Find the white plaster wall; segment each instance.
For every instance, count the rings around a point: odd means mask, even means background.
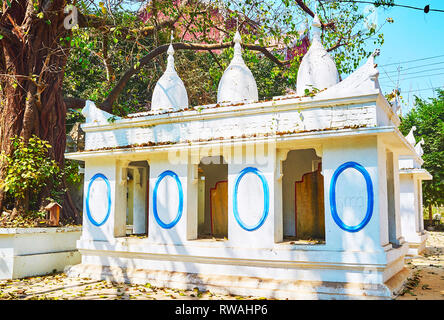
[[[228,238],[229,242],[241,247],[254,247],[259,248],[270,247],[274,245],[275,240],[282,237],[282,217],[281,219],[282,212],[275,212],[275,201],[277,200],[275,196],[276,179],[275,170],[275,151],[269,151],[268,155],[263,156],[267,159],[256,159],[258,162],[246,162],[234,161],[228,165]],[[233,199],[236,179],[244,168],[251,167],[258,169],[268,184],[269,200],[268,215],[262,226],[255,230],[251,231],[247,231],[240,226],[234,215]],[[256,174],[252,173],[246,173],[240,181],[238,187],[237,200],[239,217],[244,224],[248,227],[253,227],[259,222],[263,214],[264,206],[264,192],[262,182]],[[276,221],[281,221],[280,225],[276,224]]]
[[[92,159],[85,161],[84,199],[83,226],[82,238],[110,241],[117,236],[125,236],[126,230],[126,173],[122,173],[122,169],[117,159]],[[107,177],[110,185],[111,205],[109,216],[105,223],[99,226],[94,225],[87,216],[86,205],[89,184],[91,179],[98,173],[100,173]],[[106,214],[108,200],[107,197],[107,187],[101,178],[94,181],[90,196],[91,197],[90,204],[91,217],[99,223],[102,222]]]
[[[378,107],[380,108],[376,108],[376,114],[378,126],[386,126],[393,125],[391,122],[389,117],[387,113],[383,108],[384,107]]]
[[[197,181],[198,177],[197,168],[197,164],[194,164],[189,161],[187,167],[186,194],[183,195],[186,197],[186,221],[187,225],[186,230],[186,240],[192,240],[197,239],[198,235],[198,185]]]
[[[383,272],[386,267],[387,259],[385,252],[380,253],[351,251],[329,250],[325,245],[307,246],[294,246],[275,244],[266,248],[245,246],[241,244],[233,246],[233,242],[213,242],[189,241],[180,246],[170,245],[155,245],[145,239],[134,239],[137,241],[129,241],[114,243],[104,243],[99,246],[93,242],[81,241],[80,246],[85,253],[83,263],[126,267],[127,268],[198,273],[202,274],[235,275],[277,279],[352,282],[369,281],[383,282]],[[91,256],[89,249],[96,250]]]
[[[415,160],[409,157],[408,158],[402,157],[400,157],[399,162],[399,169],[408,169],[419,168],[418,164],[415,161]]]
[[[382,250],[380,243],[380,218],[379,214],[380,206],[380,196],[384,197],[379,188],[380,174],[381,170],[378,166],[378,150],[376,137],[365,137],[358,139],[350,139],[337,141],[333,141],[324,144],[322,161],[323,165],[325,209],[326,247],[331,250],[370,251],[378,251]],[[374,203],[372,217],[366,226],[358,232],[350,232],[342,230],[334,221],[331,213],[329,192],[330,190],[330,184],[333,174],[339,166],[348,161],[353,161],[358,163],[366,169],[372,180],[374,196]],[[367,206],[367,196],[364,177],[354,169],[349,168],[345,170],[337,180],[336,189],[336,201],[338,210],[338,214],[346,224],[353,226],[358,224],[364,218]]]
[[[62,228],[0,228],[0,279],[13,279],[50,273],[54,270],[62,271],[65,266],[73,264],[77,264],[81,262],[80,254],[76,248],[76,241],[80,239],[81,231],[81,227],[64,227]]]
[[[387,194],[387,166],[386,147],[379,139],[377,147],[378,157],[379,177],[378,187],[379,193],[379,208],[380,230],[380,243],[383,247],[389,244],[389,221],[388,217]]]
[[[360,262],[364,267],[357,270],[352,267],[341,269],[332,269],[328,268],[328,264],[321,264],[317,267],[316,263],[310,263],[311,267],[298,267],[298,263],[292,264],[292,260],[288,260],[288,264],[284,263],[279,267],[269,266],[257,266],[256,261],[246,262],[238,262],[239,257],[230,259],[231,264],[221,263],[205,263],[188,261],[172,260],[145,260],[133,257],[129,259],[125,257],[108,257],[88,256],[87,262],[90,264],[105,265],[109,264],[114,265],[120,265],[128,268],[154,270],[164,270],[174,272],[178,272],[196,273],[201,275],[206,279],[206,275],[233,276],[246,276],[253,277],[257,279],[270,279],[295,281],[293,280],[318,281],[344,282],[359,283],[384,283],[383,272],[379,270],[375,271],[371,274],[363,272],[365,264]],[[227,286],[234,285],[231,283],[227,283]],[[366,265],[370,269],[372,264]],[[243,253],[248,256],[248,251]],[[361,258],[359,254],[355,255]]]
[[[400,206],[399,155],[390,149],[379,138],[378,143],[379,164],[380,170],[380,181],[379,188],[380,196],[381,241],[381,245],[389,245],[389,243],[396,245],[401,245],[404,241],[402,233]]]
[[[393,176],[394,184],[394,203],[395,215],[396,237],[396,244],[399,245],[405,241],[403,237],[402,236],[400,208],[400,186],[399,161],[399,155],[395,152],[393,152],[393,172],[394,178]]]
[[[402,231],[403,235],[407,241],[411,241],[416,240],[416,223],[415,218],[417,210],[415,198],[415,192],[413,176],[411,175],[404,174],[400,176],[400,189],[401,215]]]
[[[174,243],[179,244],[188,239],[189,219],[195,220],[193,218],[198,212],[189,214],[188,207],[188,164],[169,164],[166,159],[153,159],[150,161],[149,206],[149,227],[148,238],[150,242],[161,243]],[[159,176],[166,170],[170,170],[177,174],[181,183],[183,192],[183,201],[182,214],[180,219],[175,226],[169,229],[165,229],[159,225],[155,218],[153,209],[154,201],[153,196],[155,186]],[[177,216],[179,205],[179,192],[176,181],[170,176],[166,176],[159,184],[157,195],[157,205],[159,218],[166,224],[173,222]]]
[[[424,232],[424,222],[423,209],[422,184],[422,180],[418,179],[417,182],[417,188],[418,206],[419,206],[418,210],[419,218],[418,216],[419,222],[418,226],[419,228],[418,232]]]
[[[137,118],[130,120],[125,120],[125,123],[134,123],[134,127],[124,128],[118,128],[119,121],[114,125],[99,131],[92,131],[87,127],[83,127],[86,133],[85,144],[85,149],[90,150],[147,143],[192,141],[205,140],[224,137],[225,138],[280,132],[306,131],[359,126],[376,126],[376,105],[372,103],[342,106],[307,108],[297,109],[297,106],[277,112],[275,109],[269,107],[265,112],[261,109],[255,113],[245,113],[241,110],[236,113],[211,110],[205,110],[201,111],[202,115],[207,111],[215,112],[214,115],[207,114],[204,122],[200,117],[187,120],[186,116],[168,120],[168,115]],[[200,114],[196,111],[188,111],[170,115],[186,115]],[[159,120],[165,118],[168,122]],[[145,118],[145,122],[139,122]]]
[[[399,174],[396,172],[398,160],[395,160],[395,155],[391,152],[387,150],[386,153],[386,170],[387,192],[387,205],[388,223],[389,241],[393,244],[399,244],[398,239],[400,235],[400,220],[398,216],[399,209],[396,207],[400,205],[397,200],[398,190],[397,182]]]
[[[400,210],[402,235],[408,243],[418,244],[425,241],[425,237],[423,235],[424,230],[423,225],[422,204],[422,200],[419,195],[421,180],[415,179],[414,174],[400,174]]]

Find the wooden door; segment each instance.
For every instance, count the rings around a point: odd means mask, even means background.
[[[302,181],[295,182],[295,219],[296,237],[303,240],[314,239],[325,239],[324,204],[324,194],[323,177],[319,168],[317,171],[303,175]]]
[[[218,237],[228,237],[228,181],[220,181],[216,183],[215,187],[210,189],[210,199],[211,221],[211,231],[213,236]]]

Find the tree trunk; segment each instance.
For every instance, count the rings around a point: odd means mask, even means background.
[[[1,79],[1,84],[3,88],[4,100],[0,115],[0,149],[9,155],[11,151],[10,139],[16,135],[21,136],[27,141],[31,136],[35,135],[51,144],[50,155],[63,169],[66,138],[65,125],[66,109],[62,95],[62,86],[65,68],[70,48],[59,40],[71,34],[70,30],[66,30],[63,23],[65,18],[63,10],[66,4],[65,0],[55,0],[41,1],[38,10],[34,7],[34,1],[27,1],[11,1],[9,8],[4,4],[3,13],[0,19],[1,27],[11,30],[11,35],[1,40],[2,60],[0,67],[4,68],[1,73],[5,75]],[[77,212],[70,212],[70,206],[65,205],[64,216],[77,216]],[[4,194],[0,189],[0,210],[4,203]],[[39,17],[38,12],[43,12],[43,17]],[[45,199],[43,193],[39,199]],[[3,173],[0,170],[0,178]]]
[[[429,226],[433,226],[433,218],[432,209],[432,205],[430,202],[428,206],[429,218]]]

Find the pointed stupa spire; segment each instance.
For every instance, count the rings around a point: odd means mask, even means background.
[[[312,24],[313,41],[315,40],[321,43],[321,31],[322,25],[318,16],[317,13],[316,13],[313,19]]]
[[[171,32],[171,37],[170,44],[167,51],[168,56],[167,61],[167,66],[165,71],[161,78],[158,81],[154,89],[152,99],[151,110],[170,109],[179,110],[179,109],[188,107],[188,97],[186,89],[183,82],[177,74],[174,61],[174,48],[172,44],[173,38],[173,32]]]
[[[238,30],[237,30],[233,39],[234,45],[234,52],[233,63],[244,64],[246,64],[245,63],[242,57],[242,46],[241,48],[242,39],[240,34]]]
[[[416,142],[414,135],[414,131],[416,130],[416,126],[412,126],[411,130],[409,132],[406,137],[407,141],[413,146],[415,146]]]
[[[173,31],[171,31],[171,35],[170,44],[167,51],[168,56],[167,61],[167,67],[165,72],[170,72],[175,71],[174,58],[174,54],[175,52],[172,44],[173,38]]]
[[[242,46],[241,48],[242,39],[238,29],[233,39],[234,45],[234,55],[228,67],[225,71],[219,83],[217,99],[217,103],[226,102],[257,101],[258,99],[258,92],[256,82],[252,73],[245,63],[242,57]]]
[[[321,90],[331,87],[339,82],[339,75],[334,61],[322,45],[321,36],[321,31],[322,25],[316,12],[312,22],[312,43],[308,51],[303,58],[298,71],[297,80],[297,94],[301,96],[305,95],[305,90],[307,89],[311,91],[315,88]]]

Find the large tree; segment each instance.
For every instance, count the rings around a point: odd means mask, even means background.
[[[62,165],[65,145],[65,120],[66,112],[62,94],[62,87],[65,67],[69,53],[69,47],[61,45],[59,39],[68,36],[71,32],[63,27],[65,16],[63,9],[66,4],[64,0],[55,0],[39,2],[31,1],[2,1],[2,11],[0,15],[0,63],[1,83],[2,93],[0,119],[0,149],[7,154],[11,153],[11,139],[15,136],[21,136],[27,141],[34,134],[52,145],[50,156]],[[4,193],[0,191],[0,209],[4,199]]]
[[[0,0],[0,81],[1,89],[0,124],[0,150],[7,154],[12,153],[10,139],[18,135],[26,141],[34,134],[52,145],[51,156],[62,168],[64,164],[66,113],[68,108],[82,108],[86,98],[95,98],[99,107],[106,111],[124,113],[130,110],[119,110],[118,104],[131,93],[125,90],[135,75],[155,69],[163,60],[154,60],[166,52],[171,29],[175,32],[174,49],[179,50],[205,51],[215,60],[209,63],[218,65],[221,73],[224,67],[217,55],[218,51],[230,48],[233,44],[231,39],[236,28],[243,32],[244,49],[259,52],[294,79],[299,57],[286,60],[281,51],[272,51],[276,46],[281,47],[300,41],[301,34],[298,29],[301,23],[310,21],[316,1],[288,0],[236,1],[164,0],[134,1],[112,0],[102,1],[38,0]],[[318,11],[322,22],[324,43],[336,60],[340,71],[348,72],[357,66],[361,59],[370,55],[365,49],[365,40],[372,39],[381,45],[383,41],[378,29],[363,26],[364,16],[356,4],[319,1]],[[71,61],[68,77],[72,80],[77,79],[76,63],[80,66],[88,61],[94,65],[94,58],[102,67],[103,77],[85,76],[83,81],[97,90],[83,94],[78,88],[87,88],[81,81],[68,82],[64,80],[67,63]],[[80,220],[68,196],[66,195],[63,214]],[[0,189],[0,210],[4,203],[4,192]],[[43,192],[41,199],[49,192],[48,187]],[[0,178],[6,173],[0,167]],[[152,76],[149,80],[153,84],[156,78]],[[72,94],[63,98],[63,92]],[[65,86],[78,87],[71,90]],[[216,29],[219,36],[213,36]]]

